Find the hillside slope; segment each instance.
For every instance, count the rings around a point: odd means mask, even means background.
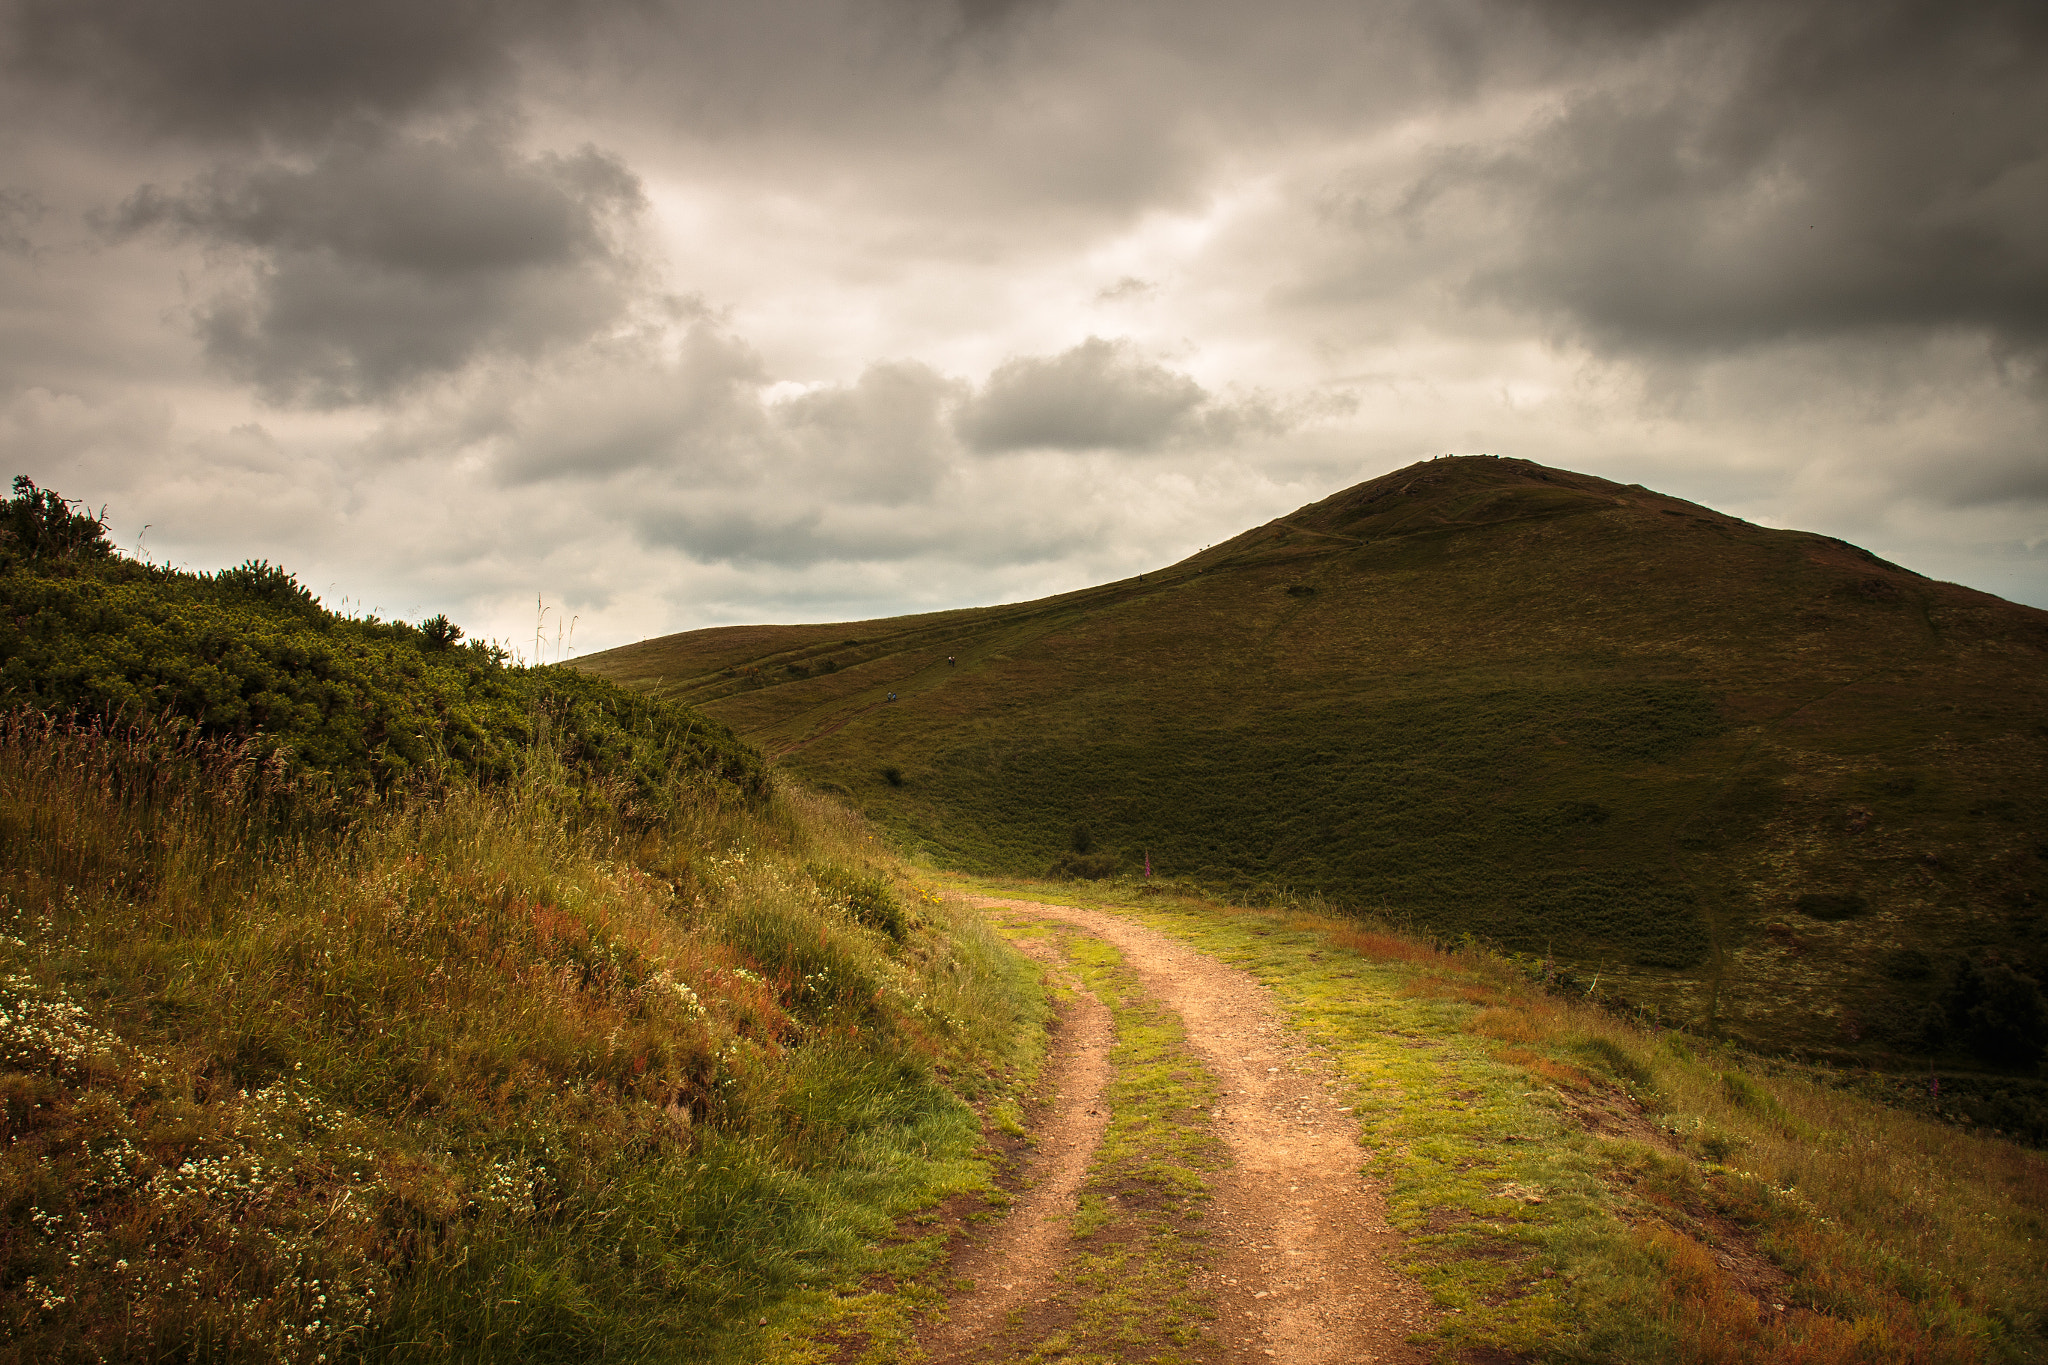
[[[994,1186],[974,1103],[1003,1110],[1043,1034],[1037,974],[975,921],[909,891],[845,807],[772,781],[756,751],[701,714],[557,668],[510,668],[499,650],[461,646],[445,617],[416,626],[332,614],[271,565],[200,576],[121,559],[104,540],[104,523],[21,478],[0,523],[0,1365],[144,1361],[762,1361],[774,1316],[811,1311],[878,1274],[909,1275],[939,1253],[887,1236],[906,1211]]]
[[[1927,579],[1826,536],[1762,528],[1652,491],[1519,461],[1479,457],[1430,460],[1339,493],[1153,574],[1037,602],[849,624],[720,628],[667,637],[583,660],[590,672],[702,707],[943,862],[979,870],[1140,864],[1222,888],[1289,887],[1569,962],[1627,1000],[1761,1044],[1854,1053],[1966,1052],[2026,1065],[2042,1020],[2027,977],[2048,978],[2048,613]]]

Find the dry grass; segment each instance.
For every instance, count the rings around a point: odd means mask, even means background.
[[[1492,1056],[1565,1096],[1595,1095],[1644,1127],[1605,1145],[1613,1180],[1630,1189],[1634,1244],[1655,1268],[1651,1309],[1688,1361],[1939,1362],[2044,1358],[2048,1295],[2048,1155],[1904,1113],[1682,1035],[1634,1024],[1590,1003],[1546,993],[1511,964],[1476,953],[1398,954],[1380,946],[1370,957],[1418,965],[1403,989],[1420,996],[1472,1004],[1463,1029],[1489,1041]],[[1729,1254],[1758,1254],[1777,1272],[1767,1298],[1728,1267]],[[1350,947],[1361,931],[1334,920],[1323,931],[1331,944]]]
[[[1539,1359],[1674,1362],[1794,1361],[1822,1365],[2048,1360],[2048,1155],[1895,1109],[1732,1048],[1616,1015],[1577,991],[1547,990],[1540,970],[1475,948],[1437,948],[1387,927],[1281,907],[1263,910],[1160,896],[1126,912],[1260,974],[1304,1030],[1353,1078],[1370,1171],[1384,1184],[1391,1219],[1412,1238],[1409,1265],[1446,1307],[1445,1348],[1518,1352]],[[1054,899],[1099,898],[1079,889],[1005,884],[1003,893]]]
[[[543,748],[511,790],[450,790],[343,811],[303,809],[287,781],[239,749],[64,729],[17,716],[0,744],[0,1361],[192,1358],[307,1361],[352,1357],[579,1360],[602,1354],[748,1358],[757,1317],[810,1286],[829,1285],[906,1208],[982,1180],[975,1116],[936,1076],[971,1094],[1017,1034],[1022,987],[1002,949],[979,927],[928,918],[899,940],[860,922],[836,887],[882,883],[870,836],[846,812],[799,794],[759,804],[708,779],[676,792],[675,816],[656,826],[625,825],[555,773]]]

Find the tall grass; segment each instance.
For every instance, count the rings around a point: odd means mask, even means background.
[[[999,1072],[1028,987],[986,933],[910,912],[851,815],[799,793],[756,798],[708,776],[671,772],[667,818],[648,825],[566,777],[543,736],[510,784],[486,792],[455,781],[407,795],[324,809],[246,747],[52,723],[17,713],[0,728],[0,1360],[742,1358],[758,1316],[802,1286],[829,1283],[849,1253],[930,1192],[934,1159],[970,1152],[979,1136],[967,1099]],[[900,933],[871,925],[882,902]]]
[[[1405,968],[1408,992],[1465,1006],[1462,1025],[1496,1061],[1515,1067],[1603,1137],[1593,1148],[1611,1186],[1626,1191],[1627,1242],[1577,1248],[1576,1273],[1609,1287],[1607,1351],[1617,1357],[1694,1362],[1953,1362],[2048,1358],[2048,1155],[1870,1101],[1714,1043],[1621,1018],[1579,993],[1548,992],[1520,966],[1477,947],[1440,950],[1394,930],[1297,914],[1290,923],[1365,958]]]

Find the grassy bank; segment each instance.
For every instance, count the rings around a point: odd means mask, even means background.
[[[665,773],[661,819],[629,818],[631,772],[607,788],[588,767],[572,772],[542,715],[507,779],[487,789],[458,782],[292,818],[291,777],[245,744],[62,726],[19,712],[0,734],[0,1360],[750,1359],[766,1318],[805,1292],[859,1274],[871,1242],[910,1209],[987,1180],[974,1101],[999,1093],[1034,1006],[1034,979],[974,923],[904,900],[861,825],[838,808],[792,791],[747,791],[707,763]]]
[[[973,882],[978,890],[1114,908],[1256,973],[1353,1082],[1368,1172],[1386,1183],[1389,1217],[1409,1240],[1408,1267],[1446,1308],[1445,1347],[1506,1349],[1552,1360],[1897,1362],[2048,1361],[2048,1156],[1882,1105],[1677,1032],[1635,1026],[1577,992],[1548,990],[1523,967],[1480,951],[1444,952],[1410,936],[1295,910],[1235,908],[1170,896],[1133,897],[1134,887]]]

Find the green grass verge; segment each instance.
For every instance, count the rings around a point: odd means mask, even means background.
[[[1389,1219],[1408,1241],[1405,1266],[1447,1310],[1438,1337],[1445,1350],[1487,1347],[1553,1361],[2037,1361],[2048,1359],[2048,1303],[2041,1290],[2048,1233],[2048,1157],[1971,1135],[1800,1077],[1777,1074],[1683,1034],[1641,1028],[1588,1003],[1545,993],[1516,965],[1481,952],[1444,953],[1401,935],[1290,910],[1242,910],[1165,896],[1113,908],[1259,976],[1307,1038],[1328,1051],[1352,1085],[1370,1174],[1385,1183]],[[1098,906],[1108,899],[1070,884],[971,883],[998,894]]]

